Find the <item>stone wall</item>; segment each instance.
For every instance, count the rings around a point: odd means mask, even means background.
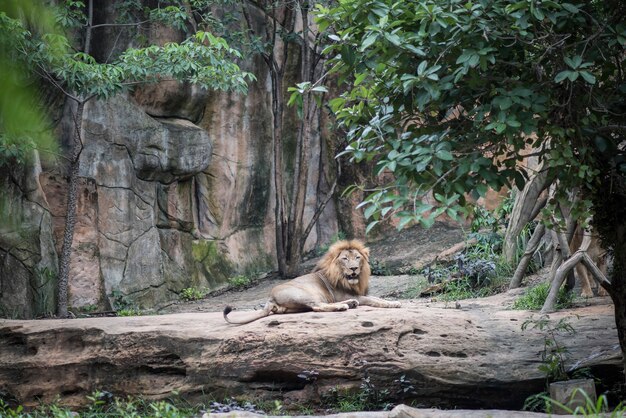
[[[128,305],[149,308],[178,298],[178,292],[187,287],[215,288],[236,274],[248,274],[275,269],[274,208],[272,173],[271,101],[267,69],[260,58],[251,56],[240,66],[256,75],[258,81],[251,84],[248,95],[205,91],[186,84],[166,82],[146,87],[102,101],[92,100],[85,107],[82,132],[84,148],[81,154],[78,212],[70,269],[69,302],[71,307],[104,310]],[[0,305],[6,316],[29,317],[54,310],[54,282],[46,286],[46,308],[38,308],[32,285],[36,272],[45,267],[45,274],[56,276],[56,260],[64,227],[66,180],[63,164],[41,164],[35,159],[29,171],[4,173],[2,180],[11,192],[8,200],[25,208],[28,216],[27,240],[19,250],[10,234],[0,234]],[[318,130],[312,144],[313,160],[310,171],[306,214],[310,217],[329,177],[334,175],[332,156],[323,149],[324,140]],[[337,216],[332,201],[307,240],[307,251],[326,242],[337,233]],[[131,45],[128,37],[115,38],[105,29],[94,32],[93,54],[103,60],[107,52]],[[154,27],[149,31],[150,41],[157,43],[181,40],[181,35],[170,28]],[[72,128],[70,104],[66,103],[57,129],[62,147]],[[96,22],[112,21],[113,8],[103,4],[95,13]],[[293,122],[295,116],[288,113],[285,123]],[[296,157],[288,154],[284,157],[288,162]],[[16,186],[20,181],[34,186]]]

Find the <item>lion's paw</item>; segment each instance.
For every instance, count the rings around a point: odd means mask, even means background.
[[[358,307],[359,306],[359,302],[355,299],[351,299],[344,302],[348,305],[349,309],[353,309]]]
[[[400,302],[394,301],[393,302],[389,302],[389,308],[400,308],[402,306]]]

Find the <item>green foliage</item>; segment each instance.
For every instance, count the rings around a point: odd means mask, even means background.
[[[36,148],[53,151],[57,148],[48,128],[49,123],[38,102],[38,95],[36,87],[31,80],[27,57],[15,53],[21,42],[32,34],[57,33],[52,13],[38,2],[31,0],[8,0],[0,2],[0,167],[15,164],[23,164],[31,154],[32,150]]]
[[[252,281],[250,277],[243,275],[238,275],[229,279],[228,281],[231,286],[235,288],[245,288],[249,285],[250,285]]]
[[[379,410],[389,410],[393,405],[389,403],[390,395],[389,389],[380,389],[375,386],[367,374],[363,377],[358,391],[348,391],[350,390],[341,391],[336,388],[325,395],[322,401],[329,408],[342,412],[368,411]]]
[[[441,301],[452,301],[464,299],[485,297],[502,292],[506,288],[512,269],[500,254],[502,242],[502,236],[500,232],[485,231],[468,234],[466,239],[471,241],[462,253],[458,254],[455,258],[455,263],[447,264],[436,263],[423,269],[420,273],[426,277],[430,283],[449,281],[445,284],[441,293],[433,299]],[[421,292],[425,284],[420,283],[419,288],[410,289],[404,296],[413,297]]]
[[[389,269],[383,261],[377,260],[371,260],[370,263],[371,274],[375,276],[386,276],[392,274],[391,270]]]
[[[600,418],[614,418],[623,417],[626,412],[626,406],[622,403],[619,404],[611,410],[608,403],[607,397],[604,395],[600,395],[594,403],[593,399],[583,390],[578,388],[573,391],[570,399],[572,400],[581,395],[585,400],[585,404],[581,406],[576,406],[575,408],[571,408],[556,401],[548,398],[547,401],[552,405],[557,405],[565,411],[565,413],[577,416]]]
[[[75,50],[77,41],[65,35],[61,29],[69,29],[68,33],[75,34],[88,25],[85,2],[74,0],[60,1],[58,7],[48,7],[32,0],[7,0],[0,3],[0,116],[0,166],[24,163],[34,149],[43,150],[45,155],[56,153],[56,145],[50,130],[50,124],[39,102],[37,82],[42,80],[76,100],[85,101],[92,97],[105,98],[123,90],[141,84],[170,80],[186,81],[208,89],[230,90],[246,93],[247,82],[255,79],[252,74],[241,71],[235,61],[242,57],[238,51],[230,47],[225,40],[206,31],[191,32],[181,43],[167,43],[162,46],[150,45],[143,48],[129,48],[107,64],[98,62],[91,55]],[[160,22],[184,31],[190,17],[186,8],[188,2],[176,1],[169,5],[152,9],[144,8],[136,1],[115,2],[119,9],[121,22],[139,25],[138,21]],[[197,0],[192,2],[192,12],[198,17],[208,14],[209,2]]]
[[[599,418],[614,418],[623,417],[626,412],[626,407],[622,402],[610,409],[607,397],[603,394],[598,397],[595,402],[591,398],[584,390],[577,388],[572,393],[570,400],[582,396],[585,401],[584,405],[579,405],[574,408],[569,407],[560,403],[555,400],[551,399],[548,393],[544,392],[528,397],[525,401],[523,409],[538,412],[550,412],[554,406],[558,406],[562,409],[564,413],[576,416]]]
[[[120,291],[116,289],[111,292],[109,296],[113,299],[112,306],[115,311],[117,316],[140,316],[144,314],[140,309],[135,306],[133,300],[129,296],[124,294]]]
[[[189,287],[191,288],[186,288],[181,291],[179,295],[180,299],[186,301],[193,301],[201,299],[206,296],[208,292],[208,288],[201,288]]]
[[[530,396],[525,399],[522,409],[526,411],[537,412],[542,412],[550,410],[550,400],[549,393],[544,391]]]
[[[131,307],[130,308],[126,308],[122,309],[116,311],[116,315],[120,317],[139,316],[143,315],[143,313],[139,308]]]
[[[512,306],[512,309],[517,310],[540,310],[543,306],[548,295],[550,287],[550,282],[543,282],[526,290],[524,294],[515,300]],[[575,297],[573,292],[569,291],[562,287],[559,291],[556,306],[557,309],[566,309],[572,306]]]
[[[347,133],[349,144],[343,153],[355,161],[372,161],[380,173],[392,173],[391,181],[374,189],[360,206],[373,225],[390,216],[397,216],[399,229],[416,221],[430,227],[438,215],[445,213],[454,219],[468,214],[466,192],[475,198],[484,195],[489,186],[497,191],[503,186],[524,186],[528,174],[520,163],[523,151],[532,147],[545,166],[551,179],[558,179],[566,190],[577,185],[585,194],[597,184],[601,171],[616,170],[626,174],[626,157],[619,145],[623,139],[624,79],[622,71],[623,49],[626,44],[626,16],[623,5],[616,1],[571,3],[563,1],[453,0],[434,0],[399,2],[388,0],[340,0],[336,7],[316,6],[320,29],[329,31],[326,53],[341,83],[350,83],[352,88],[329,103]],[[435,202],[426,203],[422,199],[432,193]],[[585,210],[585,202],[574,211],[579,214]]]
[[[542,363],[539,368],[546,376],[546,386],[551,382],[555,381],[566,380],[569,378],[565,368],[565,363],[568,358],[569,350],[558,342],[558,337],[568,334],[575,334],[575,330],[569,322],[568,318],[562,318],[555,322],[551,320],[545,315],[537,319],[529,318],[522,325],[522,331],[529,329],[536,329],[544,334],[544,347],[541,356]]]

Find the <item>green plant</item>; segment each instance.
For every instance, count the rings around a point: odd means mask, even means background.
[[[76,309],[79,311],[83,313],[92,313],[97,311],[98,310],[98,306],[94,304],[90,304],[88,305],[82,306]]]
[[[594,403],[593,399],[583,390],[577,387],[572,394],[570,400],[572,400],[580,395],[585,399],[585,405],[579,405],[574,408],[569,407],[546,396],[545,401],[551,405],[556,405],[563,409],[567,413],[576,416],[580,416],[598,418],[622,418],[626,413],[626,407],[623,403],[619,403],[616,407],[611,410],[607,399],[605,395],[600,395]]]
[[[243,275],[238,275],[229,279],[228,281],[231,286],[235,288],[244,288],[248,286],[252,281],[250,277]]]
[[[189,288],[182,289],[179,295],[180,299],[187,301],[193,301],[201,299],[206,296],[208,292],[208,288],[199,288],[191,287]]]
[[[15,418],[22,417],[23,415],[22,416],[23,407],[20,405],[13,409],[2,399],[0,398],[0,417]]]
[[[385,263],[379,260],[372,260],[370,262],[371,274],[375,276],[386,276],[391,274],[391,270],[385,265]]]
[[[143,313],[140,309],[130,307],[132,308],[126,308],[116,311],[116,315],[122,317],[135,316],[139,316],[143,315]]]
[[[73,418],[78,416],[84,418],[190,418],[198,416],[199,406],[180,406],[171,401],[147,401],[140,398],[116,398],[111,393],[104,391],[95,391],[86,398],[91,402],[84,410],[76,411],[58,405],[58,402],[42,405],[26,413],[22,405],[12,408],[0,398],[0,417],[15,418]]]
[[[119,290],[114,288],[109,295],[112,299],[112,308],[117,311],[130,308],[133,306],[133,301],[126,295]]]
[[[517,310],[538,310],[542,308],[548,294],[550,287],[550,283],[546,282],[543,282],[530,288],[521,296],[516,299],[512,305],[512,309]],[[557,309],[565,309],[571,307],[575,297],[573,292],[567,291],[564,287],[559,290],[557,302]]]
[[[366,373],[362,380],[358,391],[349,391],[351,390],[339,391],[336,387],[323,397],[323,403],[331,409],[335,409],[341,412],[349,412],[375,410],[386,410],[390,409],[392,405],[389,401],[391,392],[387,389],[380,389],[376,387]]]
[[[558,342],[558,337],[567,334],[575,334],[575,330],[569,322],[569,318],[561,318],[556,323],[552,321],[545,315],[537,319],[532,317],[526,320],[522,325],[522,331],[529,329],[536,329],[544,333],[544,345],[541,357],[542,363],[538,368],[546,374],[546,385],[553,381],[566,380],[569,378],[565,368],[565,363],[568,357],[569,350]]]
[[[531,395],[525,399],[522,409],[527,411],[538,412],[548,411],[550,407],[549,397],[549,393],[544,391],[536,394]]]

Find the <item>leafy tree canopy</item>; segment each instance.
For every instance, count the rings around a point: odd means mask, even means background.
[[[2,88],[0,122],[0,164],[22,159],[28,150],[36,145],[32,138],[50,137],[45,133],[49,130],[41,111],[37,111],[36,79],[43,79],[61,90],[69,97],[79,101],[86,101],[93,97],[104,98],[136,85],[167,80],[187,81],[204,88],[247,92],[247,81],[254,79],[252,74],[241,71],[235,61],[242,57],[238,51],[230,47],[224,39],[204,31],[193,31],[181,43],[168,43],[162,46],[150,45],[143,48],[128,48],[110,62],[98,62],[89,54],[75,48],[76,42],[75,36],[67,35],[65,29],[73,29],[67,33],[76,34],[89,29],[83,1],[70,0],[61,3],[59,8],[44,8],[29,1],[10,0],[0,8],[0,84]],[[137,2],[120,2],[126,8],[120,12],[121,18],[132,19],[131,13],[142,13],[147,16],[146,22],[164,22],[182,30],[190,17],[182,2],[173,2],[168,6],[144,11]],[[207,7],[208,1],[192,1],[194,7]]]
[[[503,186],[524,186],[529,174],[522,164],[525,154],[532,153],[540,158],[553,180],[557,180],[567,189],[576,186],[585,191],[592,190],[609,169],[621,175],[626,174],[626,156],[620,144],[625,134],[626,88],[624,65],[626,38],[626,9],[620,1],[595,1],[572,3],[562,1],[454,0],[397,1],[393,0],[340,0],[336,8],[317,6],[318,22],[322,29],[334,28],[326,53],[332,56],[333,70],[353,87],[330,103],[340,122],[349,130],[349,145],[344,152],[357,161],[375,161],[379,172],[393,173],[393,181],[373,191],[363,203],[371,227],[386,217],[394,215],[400,219],[399,228],[415,220],[429,226],[443,212],[453,217],[463,214],[468,191],[476,198],[484,194],[488,187],[498,190]],[[432,192],[436,201],[434,205],[423,203],[421,198]]]

